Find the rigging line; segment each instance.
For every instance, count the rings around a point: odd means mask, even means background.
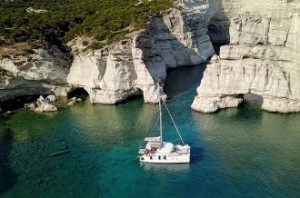
[[[174,142],[181,139],[179,138],[174,140],[170,141],[172,142]]]
[[[176,124],[167,106],[165,102],[163,102],[166,109],[173,123],[177,133],[178,133],[179,136],[181,140],[183,145],[185,144],[181,136]]]

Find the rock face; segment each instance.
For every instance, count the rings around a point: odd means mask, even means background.
[[[76,55],[67,79],[69,84],[75,87],[82,87],[89,93],[91,102],[93,103],[114,104],[123,100],[132,95],[139,93],[139,90],[135,87],[136,73],[133,64],[131,53],[131,45],[127,40],[103,49],[85,54],[83,53]]]
[[[68,71],[70,64],[66,59],[54,53],[48,53],[52,50],[35,50],[35,52],[27,55],[0,59],[0,69],[4,70],[11,73],[1,84],[0,91],[0,102],[20,95],[27,95],[53,93],[56,95],[66,95],[71,89],[84,88],[88,93],[92,103],[114,104],[124,100],[130,96],[139,95],[143,95],[145,102],[158,102],[158,88],[157,83],[163,86],[166,76],[167,69],[183,66],[197,65],[201,63],[206,62],[208,58],[214,54],[214,50],[207,32],[207,28],[209,20],[212,14],[209,9],[209,3],[205,0],[184,0],[176,2],[175,7],[161,14],[150,17],[149,22],[144,30],[132,32],[127,35],[128,39],[109,45],[100,50],[84,50],[81,38],[76,39],[69,43],[73,51],[73,60],[70,70]],[[64,65],[66,69],[62,69]]]
[[[288,112],[300,112],[300,60],[299,56],[300,40],[300,17],[299,13],[300,1],[278,1],[272,0],[261,2],[256,1],[251,4],[242,0],[237,1],[232,1],[231,15],[237,15],[231,18],[229,30],[230,36],[230,44],[221,47],[219,57],[214,57],[208,65],[200,85],[197,90],[198,94],[193,103],[192,108],[197,111],[206,112],[214,112],[221,108],[236,107],[242,102],[241,95],[249,93],[263,96],[262,109],[269,111],[286,113]],[[242,11],[239,15],[234,9]],[[247,8],[251,12],[245,12]]]
[[[70,63],[69,59],[64,57],[64,55],[59,50],[55,49],[50,50],[50,49],[45,50],[43,49],[36,49],[31,52],[25,55],[13,57],[13,56],[0,59],[0,102],[6,101],[14,98],[19,96],[28,95],[35,95],[55,93],[55,95],[66,95],[70,88],[67,84],[66,79]]]
[[[208,58],[214,54],[213,46],[207,33],[208,15],[208,5],[206,1],[184,1],[179,5],[181,10],[174,8],[158,16],[152,16],[146,29],[134,33],[130,35],[131,39],[126,40],[97,51],[86,53],[82,52],[76,55],[68,77],[68,83],[75,87],[83,87],[89,94],[92,103],[102,103],[113,104],[121,101],[133,95],[139,95],[143,94],[144,102],[154,103],[158,101],[158,91],[157,82],[163,86],[168,68],[174,68],[184,66],[197,65],[201,63],[206,62]],[[69,44],[73,49],[77,47],[76,40]]]
[[[262,108],[269,111],[280,112],[295,112],[300,111],[300,58],[299,54],[300,40],[300,0],[267,0],[263,1],[255,0],[176,0],[175,7],[158,15],[151,16],[145,29],[129,33],[124,40],[106,46],[99,50],[88,50],[84,48],[82,38],[75,39],[68,44],[72,48],[73,61],[59,50],[51,49],[36,49],[26,55],[4,58],[0,58],[0,102],[23,95],[37,95],[46,94],[65,95],[72,90],[78,88],[84,88],[89,95],[92,103],[116,104],[132,96],[142,95],[145,102],[152,103],[158,102],[158,85],[163,87],[167,74],[167,69],[185,66],[197,65],[206,61],[215,53],[212,43],[219,44],[228,44],[221,47],[219,57],[213,57],[208,65],[201,83],[197,90],[198,94],[192,105],[193,109],[204,112],[214,112],[221,108],[236,107],[243,101],[242,95],[250,93],[263,96]]]

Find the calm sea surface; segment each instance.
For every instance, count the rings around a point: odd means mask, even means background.
[[[38,114],[20,110],[7,120],[0,120],[0,197],[273,197],[300,197],[300,114],[294,114],[284,115],[262,112],[257,104],[247,104],[238,109],[223,110],[215,114],[209,115],[193,112],[190,107],[195,93],[195,89],[200,80],[198,67],[188,70],[180,69],[171,72],[166,89],[173,98],[168,104],[171,111],[186,142],[190,144],[192,148],[191,165],[154,165],[140,164],[137,158],[138,147],[142,143],[145,136],[158,134],[158,111],[156,105],[143,104],[142,100],[137,100],[115,106],[101,105],[91,105],[88,100],[74,107],[63,109],[56,113]],[[165,140],[174,140],[178,138],[170,120],[164,115]],[[163,114],[167,115],[164,109]]]

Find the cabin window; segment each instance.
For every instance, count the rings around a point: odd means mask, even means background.
[[[165,161],[167,158],[165,155],[164,157]]]
[[[152,160],[152,156],[150,156],[150,160]]]
[[[160,161],[161,157],[161,156],[159,156],[158,158]]]

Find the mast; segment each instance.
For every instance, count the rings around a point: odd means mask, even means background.
[[[163,142],[162,135],[162,118],[161,103],[160,88],[159,83],[157,83],[158,89],[159,94],[158,92],[159,102],[159,112],[160,126],[160,136],[161,142]]]

